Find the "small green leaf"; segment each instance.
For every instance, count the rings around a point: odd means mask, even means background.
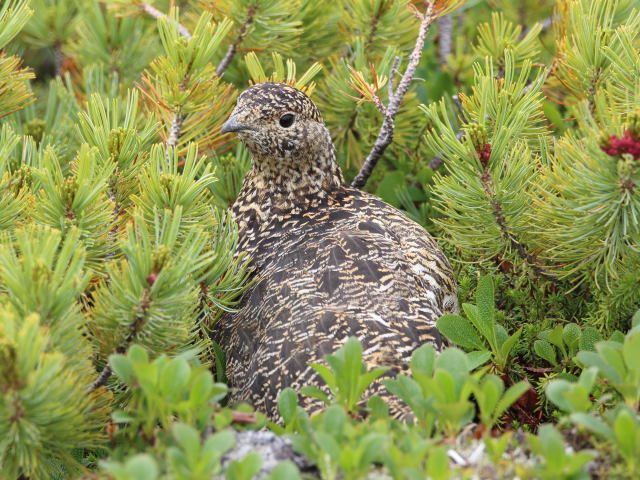
[[[269,476],[266,478],[269,480],[300,480],[301,478],[300,473],[296,465],[291,462],[287,460],[276,465]]]
[[[598,330],[593,327],[587,327],[589,326],[583,328],[581,334],[579,342],[579,349],[587,351],[595,351],[595,343],[596,343],[602,340],[602,336]]]
[[[109,357],[109,364],[114,374],[122,380],[125,384],[130,386],[132,381],[133,375],[133,369],[130,361],[127,356],[118,354],[114,354]]]
[[[517,343],[521,335],[523,328],[519,328],[514,334],[508,337],[500,347],[500,357],[504,363],[501,367],[505,367],[508,360],[511,352],[513,348]]]
[[[534,343],[534,350],[537,355],[552,365],[557,366],[556,352],[554,347],[546,340],[536,340]]]
[[[254,452],[249,454],[240,460],[235,460],[230,463],[226,471],[226,478],[229,480],[250,480],[259,473],[262,462],[262,458],[259,453]]]
[[[580,338],[582,332],[577,324],[573,323],[569,323],[563,327],[563,340],[566,345],[571,349],[575,349],[578,345]]]
[[[328,405],[331,401],[328,395],[319,388],[315,386],[305,386],[300,389],[300,393],[306,396],[317,399]]]
[[[127,460],[126,465],[126,471],[129,476],[129,478],[139,480],[155,480],[159,474],[159,470],[155,460],[150,454],[138,454]]]
[[[377,395],[373,395],[368,399],[367,404],[367,408],[370,412],[373,418],[385,418],[389,416],[389,407],[385,401]]]
[[[298,398],[296,392],[291,388],[288,387],[281,391],[278,397],[278,402],[279,412],[283,420],[284,424],[289,424],[293,419],[295,415],[297,407],[298,402]]]

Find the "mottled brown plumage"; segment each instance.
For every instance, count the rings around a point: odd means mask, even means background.
[[[214,335],[227,354],[227,375],[234,390],[233,401],[247,401],[271,417],[277,417],[277,395],[285,387],[299,388],[307,384],[323,385],[310,366],[308,362],[323,362],[325,355],[334,351],[350,336],[357,336],[363,344],[365,362],[371,367],[390,366],[392,375],[405,368],[413,350],[425,342],[442,343],[434,324],[441,314],[457,309],[456,288],[451,269],[445,257],[429,234],[401,212],[372,195],[344,185],[329,133],[315,105],[305,94],[290,86],[274,83],[263,83],[250,88],[239,97],[237,106],[222,131],[235,131],[252,153],[253,164],[232,210],[240,230],[240,249],[250,253],[257,281],[243,298],[239,312],[223,316]],[[407,408],[390,398],[392,413],[400,417]],[[379,393],[388,396],[378,381],[366,394]],[[313,413],[319,406],[314,400],[305,400],[303,406]]]

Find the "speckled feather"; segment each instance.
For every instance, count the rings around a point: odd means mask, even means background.
[[[222,317],[213,335],[225,351],[227,375],[233,388],[232,401],[246,401],[273,418],[277,418],[277,395],[285,387],[300,388],[306,385],[324,386],[308,362],[321,362],[353,335],[363,343],[364,358],[369,367],[390,366],[389,376],[405,369],[412,352],[423,343],[430,342],[440,348],[441,340],[434,323],[442,314],[457,310],[456,286],[449,263],[430,235],[401,212],[372,195],[347,186],[343,182],[329,134],[315,105],[305,94],[285,84],[264,83],[250,88],[241,95],[232,116],[241,139],[252,153],[253,166],[233,207],[233,213],[240,229],[240,249],[251,254],[256,283],[243,297],[239,311]],[[388,399],[394,416],[403,417],[409,409],[386,392],[379,379],[365,395],[377,393]],[[286,129],[277,123],[283,114],[294,114],[294,124]],[[317,401],[305,398],[302,405],[312,413],[320,407]]]

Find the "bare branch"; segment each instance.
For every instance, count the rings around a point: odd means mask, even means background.
[[[392,65],[389,76],[388,85],[388,98],[391,99],[394,95],[394,85],[395,77],[398,72],[399,65],[401,60],[399,56],[396,56]]]
[[[247,18],[240,27],[237,36],[229,47],[225,55],[216,69],[216,73],[219,77],[225,72],[235,55],[239,45],[244,39],[247,33],[248,28],[253,22],[258,8],[258,4],[252,4],[247,11]]]
[[[403,75],[393,96],[389,98],[388,105],[384,116],[382,125],[373,147],[363,164],[360,170],[350,185],[356,188],[361,188],[365,185],[375,166],[383,154],[387,147],[393,140],[395,118],[399,110],[401,102],[408,90],[421,57],[427,32],[434,19],[434,4],[431,2],[427,2],[427,9],[425,14],[421,16],[421,22],[418,35],[415,46],[409,57],[408,65]]]
[[[140,9],[149,15],[157,19],[162,18],[166,18],[168,22],[173,23],[173,20],[165,14],[151,5],[145,2],[140,5]],[[179,23],[176,23],[179,31],[180,35],[188,39],[191,39],[191,34],[188,29]]]

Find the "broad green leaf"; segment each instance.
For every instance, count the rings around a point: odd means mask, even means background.
[[[127,356],[118,354],[114,354],[109,357],[109,364],[114,374],[118,376],[126,385],[131,386],[132,379],[134,374],[131,362]]]
[[[640,452],[640,424],[631,414],[627,409],[621,409],[618,413],[614,422],[613,427],[617,445],[625,458],[639,458]]]
[[[223,430],[212,435],[207,438],[205,442],[203,450],[211,452],[218,452],[220,456],[235,446],[236,441],[234,432],[230,430]]]
[[[175,423],[172,427],[172,433],[177,442],[182,448],[182,449],[190,459],[190,463],[194,464],[200,453],[200,437],[197,431],[191,426],[181,423]]]
[[[229,480],[251,480],[259,473],[262,462],[262,458],[258,452],[251,452],[240,460],[235,460],[230,463],[226,471],[226,478]]]
[[[586,367],[597,367],[605,377],[616,383],[620,383],[621,379],[616,369],[610,366],[595,352],[581,351],[576,356],[577,360]]]
[[[565,412],[572,412],[572,406],[566,397],[566,394],[572,389],[572,384],[565,380],[557,379],[550,382],[547,386],[545,390],[548,399]]]
[[[569,418],[573,422],[588,429],[589,430],[609,440],[614,440],[614,434],[610,427],[601,419],[591,414],[579,412],[580,413],[572,413]]]
[[[467,353],[467,360],[470,371],[472,371],[476,369],[487,362],[491,357],[491,353],[487,349],[482,351],[475,351]]]
[[[266,478],[269,480],[300,480],[301,478],[299,470],[293,462],[287,460],[276,465],[269,476]]]
[[[199,406],[208,402],[211,398],[214,387],[212,375],[209,371],[202,370],[196,373],[193,379],[189,393],[189,400],[192,406]]]
[[[436,354],[433,345],[429,344],[425,344],[416,349],[413,353],[411,359],[411,369],[412,373],[419,373],[428,377],[432,376],[435,362]]]
[[[443,369],[458,376],[466,375],[470,370],[467,360],[466,354],[461,350],[454,347],[449,347],[442,351],[438,357],[436,357],[435,364],[436,369]]]
[[[160,390],[163,395],[169,396],[172,394],[177,395],[181,393],[188,381],[191,371],[191,369],[187,361],[181,358],[174,358],[165,365],[160,374]]]
[[[447,314],[440,318],[437,322],[437,328],[448,340],[468,350],[473,350],[484,349],[485,347],[475,328],[471,324],[471,323],[459,315]]]
[[[443,446],[438,446],[430,451],[427,461],[427,472],[430,479],[437,480],[446,480],[452,477],[453,473],[449,466],[449,459],[447,453],[447,448]]]
[[[627,369],[635,372],[636,381],[640,380],[640,333],[638,333],[627,337],[623,345],[623,356]],[[640,385],[637,386],[640,390]]]
[[[137,454],[126,461],[126,471],[129,476],[129,478],[139,480],[155,480],[159,474],[159,470],[156,462],[150,454]]]
[[[332,405],[326,409],[322,416],[322,421],[325,431],[330,432],[337,437],[340,435],[347,420],[347,414],[342,406],[338,405]]]
[[[609,367],[614,368],[619,379],[614,381],[620,382],[624,379],[626,371],[622,351],[622,345],[616,342],[599,342],[596,346],[596,351]]]
[[[546,338],[548,341],[560,349],[564,349],[563,327],[561,325],[557,325],[547,334]]]

